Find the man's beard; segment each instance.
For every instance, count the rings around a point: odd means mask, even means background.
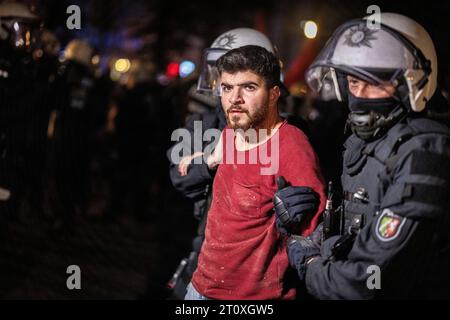
[[[266,105],[260,108],[257,108],[256,112],[252,115],[245,109],[239,106],[230,106],[227,111],[227,122],[230,127],[235,130],[238,129],[245,131],[251,128],[257,128],[267,119],[268,111],[268,106]],[[237,110],[242,112],[241,116],[231,115],[230,117],[230,113],[233,109],[233,111]],[[239,123],[240,118],[242,122],[243,114],[247,114],[247,118],[245,123]]]

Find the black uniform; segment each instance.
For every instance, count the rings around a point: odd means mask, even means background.
[[[73,218],[77,208],[84,212],[87,204],[88,192],[88,167],[92,150],[93,132],[93,112],[94,106],[92,102],[94,83],[94,78],[87,66],[74,61],[68,61],[60,67],[57,84],[58,110],[58,117],[56,121],[54,139],[54,172],[58,202],[55,211],[68,222]]]
[[[420,116],[409,117],[393,126],[383,138],[367,143],[352,134],[345,144],[344,165],[342,180],[345,198],[343,204],[345,223],[341,228],[345,236],[335,236],[322,243],[321,257],[309,264],[306,275],[306,285],[309,292],[318,299],[417,298],[421,297],[432,298],[449,297],[450,273],[449,209],[450,189],[450,171],[448,165],[450,161],[450,131],[448,125]],[[374,274],[372,265],[379,267],[381,289],[369,289],[368,282],[370,276]]]
[[[107,214],[113,217],[119,214],[121,210],[131,211],[138,220],[149,221],[157,217],[163,208],[162,196],[164,192],[165,177],[159,168],[163,168],[165,160],[164,155],[168,133],[166,121],[168,117],[166,108],[163,108],[160,98],[161,87],[153,81],[143,81],[137,83],[134,87],[127,89],[117,101],[118,113],[115,119],[118,159],[112,187],[112,199]]]
[[[0,80],[0,186],[10,191],[12,195],[8,201],[0,202],[0,214],[4,219],[5,215],[11,217],[17,217],[19,207],[26,197],[37,216],[43,213],[43,183],[47,142],[47,130],[50,110],[54,103],[51,93],[51,86],[49,82],[49,71],[43,71],[43,64],[36,62],[26,53],[12,50],[4,43],[0,43],[0,69],[2,73]]]

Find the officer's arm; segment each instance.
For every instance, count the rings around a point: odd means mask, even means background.
[[[195,199],[204,195],[207,185],[211,183],[213,178],[211,173],[208,168],[207,164],[191,164],[188,171],[186,176],[181,176],[178,170],[178,166],[170,162],[170,178],[174,187],[181,192],[187,197],[191,199]]]
[[[428,268],[431,264],[436,244],[432,239],[439,233],[439,229],[448,224],[446,214],[449,204],[449,173],[447,167],[450,155],[442,155],[442,153],[416,150],[403,158],[396,169],[392,184],[388,187],[379,212],[359,233],[346,261],[329,262],[326,254],[315,260],[307,267],[306,284],[309,292],[318,299],[369,299],[378,296],[396,298],[411,294],[410,290],[413,283],[429,272]],[[378,267],[380,271],[379,284],[374,276]],[[375,289],[378,285],[382,286],[380,290]]]
[[[191,199],[196,199],[200,197],[204,197],[206,186],[212,182],[213,178],[213,174],[209,169],[207,164],[202,162],[201,164],[190,164],[186,177],[181,175],[178,169],[178,164],[174,163],[172,157],[172,151],[174,150],[182,149],[184,143],[185,145],[185,149],[189,147],[186,141],[180,141],[171,147],[167,152],[167,157],[170,163],[169,174],[170,172],[170,178],[174,187],[181,192],[187,197]],[[193,115],[188,120],[185,127],[190,133],[191,138],[193,139],[194,135],[194,121],[201,121],[201,115]],[[193,153],[194,140],[191,140],[190,145],[191,153]]]

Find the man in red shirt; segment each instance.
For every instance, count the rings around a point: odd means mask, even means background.
[[[292,186],[303,186],[320,197],[320,206],[315,198],[303,206],[302,219],[296,226],[297,234],[308,235],[317,226],[319,215],[323,210],[325,197],[324,186],[317,158],[304,133],[284,120],[278,114],[277,102],[280,95],[280,66],[275,56],[263,48],[256,46],[246,46],[230,51],[218,60],[217,65],[220,77],[221,100],[228,123],[222,134],[218,147],[208,161],[211,169],[218,165],[213,187],[213,198],[207,221],[205,240],[199,258],[198,264],[185,299],[295,299],[295,285],[286,281],[286,272],[289,266],[286,250],[286,236],[277,229],[274,214],[273,196],[277,189],[277,179],[282,175]]]

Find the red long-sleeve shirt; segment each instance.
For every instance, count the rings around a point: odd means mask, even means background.
[[[208,216],[204,243],[199,257],[198,266],[192,280],[194,287],[204,296],[213,299],[291,299],[295,298],[295,288],[283,289],[284,276],[288,266],[288,258],[286,252],[286,238],[280,235],[276,228],[272,200],[277,188],[276,178],[282,175],[292,186],[310,186],[320,195],[321,203],[317,213],[305,221],[299,233],[306,235],[312,232],[317,225],[319,215],[323,210],[325,202],[325,189],[317,158],[305,135],[297,128],[284,122],[272,138],[258,147],[258,151],[269,156],[266,160],[271,159],[273,164],[268,164],[265,160],[249,163],[250,151],[238,151],[232,147],[235,161],[227,160],[226,148],[224,148],[224,163],[219,166],[214,180],[212,204]],[[269,175],[260,173],[262,168],[277,167],[274,163],[279,154],[278,170]],[[247,158],[246,164],[236,164],[239,155]],[[223,138],[224,146],[228,140]]]

